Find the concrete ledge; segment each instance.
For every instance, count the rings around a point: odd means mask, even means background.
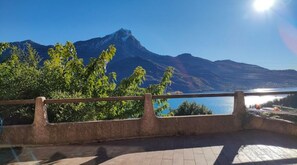
[[[271,119],[250,115],[249,117],[248,115],[247,121],[244,127],[244,129],[255,129],[269,131],[284,134],[290,135],[297,136],[297,124],[290,122],[282,120]]]
[[[45,126],[44,130],[42,137],[46,137],[41,139],[39,138],[42,136],[34,134],[34,125],[27,125],[5,126],[3,127],[3,131],[0,137],[0,144],[57,144],[76,143],[98,141],[105,140],[109,140],[126,139],[135,137],[139,137],[140,127],[140,119],[132,119],[130,120],[112,120],[108,121],[86,122],[80,122],[58,123],[50,123]]]
[[[126,139],[140,136],[139,135],[140,129],[140,119],[134,119],[130,120],[114,120],[106,121],[90,122],[68,123],[60,123],[52,124],[48,125],[48,130],[50,133],[49,138],[47,143],[52,143],[56,144],[61,143],[77,143],[95,141],[115,140],[122,139]]]
[[[0,144],[34,144],[34,140],[33,127],[32,125],[16,125],[12,126],[4,126],[0,137]]]
[[[157,118],[156,122],[152,128],[155,131],[150,134],[141,131],[141,125],[142,119],[116,120],[89,122],[52,123],[49,123],[44,127],[43,136],[40,137],[47,137],[40,139],[39,135],[34,133],[34,125],[27,125],[5,126],[3,127],[3,131],[0,137],[0,144],[10,144],[14,145],[31,144],[57,144],[78,143],[82,143],[96,141],[104,141],[137,138],[148,137],[165,136],[188,135],[193,135],[237,131],[242,129],[242,127],[238,126],[236,116],[232,115],[205,115],[201,116],[185,116],[162,118]],[[249,116],[249,117],[245,124],[244,129],[256,129],[297,136],[297,124],[279,120],[266,119],[261,117]]]
[[[38,135],[34,135],[33,131],[34,127],[33,125],[12,126],[5,126],[1,138],[1,144],[55,144],[78,143],[97,141],[116,140],[123,139],[147,137],[178,135],[190,135],[207,133],[230,132],[241,129],[235,127],[234,120],[235,119],[233,115],[208,115],[206,116],[185,116],[179,117],[157,118],[157,122],[154,126],[156,127],[154,133],[149,135],[141,131],[141,119],[119,120],[102,121],[92,122],[83,122],[61,123],[50,123],[45,126],[43,137],[47,137],[40,139]]]
[[[253,116],[246,117],[245,105],[243,92],[237,91],[234,95],[234,107],[232,115],[213,115],[187,116],[160,118],[156,117],[153,105],[152,94],[144,94],[144,113],[141,119],[113,120],[104,121],[84,122],[54,123],[48,123],[47,116],[47,111],[44,97],[39,97],[35,99],[35,110],[34,121],[32,125],[4,126],[1,134],[0,135],[0,144],[20,145],[25,144],[54,144],[77,143],[82,143],[96,141],[116,140],[125,139],[162,136],[188,135],[207,134],[212,133],[231,132],[246,129],[254,129],[270,131],[285,134],[293,135],[297,136],[297,125],[283,121],[267,119]]]
[[[234,124],[236,118],[232,115],[204,115],[202,116],[188,116],[176,117],[162,118],[158,118],[159,126],[159,132],[158,134],[163,136],[174,135],[194,135],[208,133],[229,132],[239,130],[241,129]]]

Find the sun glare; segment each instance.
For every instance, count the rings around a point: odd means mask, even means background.
[[[253,4],[254,9],[259,12],[262,12],[267,11],[271,9],[275,3],[275,0],[255,0]]]

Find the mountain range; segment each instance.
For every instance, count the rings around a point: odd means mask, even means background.
[[[146,80],[144,86],[159,82],[167,66],[171,66],[175,68],[172,85],[169,87],[168,91],[196,92],[207,91],[226,91],[259,88],[292,87],[297,87],[297,71],[293,70],[271,70],[255,65],[235,62],[230,60],[212,61],[194,56],[187,53],[176,56],[168,55],[160,55],[147,50],[132,34],[130,30],[121,29],[113,33],[105,36],[83,41],[74,42],[79,57],[84,59],[85,63],[89,62],[90,57],[96,57],[111,44],[114,44],[117,49],[116,55],[108,65],[107,70],[110,72],[116,72],[119,80],[130,75],[137,66],[141,66],[147,71]],[[12,42],[11,45],[16,45],[22,48],[25,46],[25,43],[29,43],[36,49],[40,56],[44,59],[48,58],[47,51],[53,45],[42,45],[29,40],[18,42]]]

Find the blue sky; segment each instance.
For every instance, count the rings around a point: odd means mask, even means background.
[[[175,56],[182,53],[190,53],[196,56],[212,60],[230,59],[235,61],[259,65],[271,69],[297,69],[297,2],[292,0],[277,0],[275,5],[270,11],[258,13],[252,8],[253,0],[131,0],[123,1],[117,0],[0,0],[0,42],[20,41],[29,39],[45,45],[73,41],[85,40],[96,37],[102,37],[123,28],[131,30],[133,35],[148,49],[158,54]]]

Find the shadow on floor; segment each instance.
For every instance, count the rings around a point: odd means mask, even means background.
[[[41,164],[54,164],[56,161],[67,158],[68,157],[63,154],[59,152],[57,152],[51,156],[48,160],[41,162]]]
[[[297,158],[287,158],[289,159],[274,160],[267,161],[255,162],[252,163],[254,165],[269,165],[273,164],[277,165],[292,164],[297,164]],[[251,163],[235,163],[235,165],[250,165]]]
[[[164,137],[140,139],[134,139],[97,143],[93,143],[77,145],[57,146],[45,146],[37,148],[31,148],[34,152],[39,160],[47,160],[42,163],[51,163],[66,158],[85,157],[89,157],[93,156],[94,158],[84,163],[84,165],[100,164],[106,161],[122,155],[141,152],[158,151],[178,149],[202,147],[223,146],[214,164],[232,164],[232,162],[238,153],[248,145],[260,145],[275,146],[293,149],[297,149],[297,137],[288,136],[269,132],[252,130],[246,130],[241,132],[213,134],[192,136],[182,136]],[[292,164],[297,163],[297,154],[295,158],[282,158],[274,161],[270,161],[253,162],[253,164]],[[244,165],[250,163],[237,163]],[[42,155],[43,152],[47,152]]]
[[[99,147],[97,150],[96,158],[82,164],[80,165],[91,165],[96,164],[96,165],[104,162],[112,158],[107,155],[107,150],[103,147]]]
[[[284,135],[268,132],[262,131],[250,130],[248,131],[244,131],[232,133],[210,134],[206,135],[190,136],[162,137],[145,139],[138,139],[126,140],[110,142],[106,142],[102,144],[106,149],[107,156],[99,161],[97,162],[104,162],[112,158],[122,155],[131,153],[153,151],[157,151],[177,149],[200,147],[223,146],[223,147],[217,159],[216,160],[215,164],[231,164],[238,152],[243,149],[248,145],[265,145],[282,147],[286,148],[297,149],[297,137],[290,136]],[[272,164],[272,162],[275,162],[275,164],[280,164],[297,163],[297,154],[295,159],[287,159],[283,158],[279,160],[275,161],[269,161],[253,162],[255,164]]]
[[[17,161],[19,160],[18,156],[22,153],[22,149],[24,148],[20,147],[11,147],[9,148],[0,148],[0,164],[5,164],[10,163],[8,162],[15,160],[13,161]]]

